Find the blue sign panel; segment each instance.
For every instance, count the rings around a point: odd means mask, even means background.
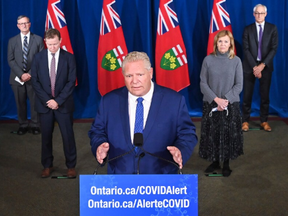
[[[172,215],[191,216],[198,216],[198,175],[182,174],[184,175],[80,175],[80,216],[101,215],[150,216]]]

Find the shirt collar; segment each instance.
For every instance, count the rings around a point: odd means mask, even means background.
[[[57,52],[55,54],[55,58],[59,56],[60,51],[60,47]],[[48,50],[50,49],[47,49],[48,53],[48,56],[51,56],[52,53]]]
[[[25,35],[21,32],[20,33],[22,39],[24,40],[24,36],[28,36],[27,37],[28,42],[30,40],[28,40],[30,37],[30,31]]]
[[[258,28],[260,24],[262,28],[264,28],[265,22],[264,20],[262,23],[259,23],[255,22],[255,23]]]

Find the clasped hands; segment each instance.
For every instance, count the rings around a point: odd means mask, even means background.
[[[253,69],[253,73],[256,78],[260,79],[262,76],[262,72],[265,66],[266,65],[262,63],[260,64],[259,65],[254,67]]]
[[[221,111],[226,110],[224,109],[228,106],[229,102],[227,99],[224,99],[216,97],[214,100],[217,104],[218,105],[217,108],[218,111]]]
[[[55,110],[59,108],[58,103],[53,99],[50,100],[46,102],[47,107],[53,110]]]
[[[99,163],[102,164],[104,160],[107,156],[109,149],[109,143],[105,142],[106,143],[103,143],[97,148],[96,153],[96,158]],[[172,156],[174,161],[178,164],[180,169],[182,169],[183,165],[182,156],[181,152],[177,147],[173,146],[167,146],[167,150],[169,151]]]
[[[21,77],[21,81],[24,82],[26,82],[30,80],[31,79],[31,75],[28,73],[23,73]]]

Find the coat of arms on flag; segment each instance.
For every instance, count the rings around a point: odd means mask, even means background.
[[[167,51],[166,51],[161,60],[161,68],[165,69],[166,70],[173,70],[178,68],[184,65],[185,64],[187,64],[187,59],[185,54],[183,51],[183,50],[179,44],[177,46]]]
[[[109,71],[114,71],[120,68],[122,64],[122,60],[124,60],[125,56],[123,55],[124,53],[121,47],[122,46],[117,46],[117,48],[114,48],[106,53],[103,58],[102,61],[102,65],[101,63],[102,68],[103,68]]]
[[[121,87],[125,85],[121,67],[123,59],[128,53],[122,29],[121,20],[116,7],[116,0],[103,0],[103,4],[102,11],[100,27],[100,33],[98,47],[98,88],[101,95],[103,95],[117,88]]]
[[[178,91],[190,85],[189,75],[188,68],[186,50],[180,29],[179,23],[177,15],[175,11],[173,0],[160,0],[158,15],[158,20],[155,58],[156,82],[160,85],[165,86]]]

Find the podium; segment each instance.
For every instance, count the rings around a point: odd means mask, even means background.
[[[145,216],[149,215],[154,216],[167,215],[198,216],[198,175],[194,174],[170,175],[146,175],[80,175],[79,185],[80,191],[80,216],[105,215]]]

